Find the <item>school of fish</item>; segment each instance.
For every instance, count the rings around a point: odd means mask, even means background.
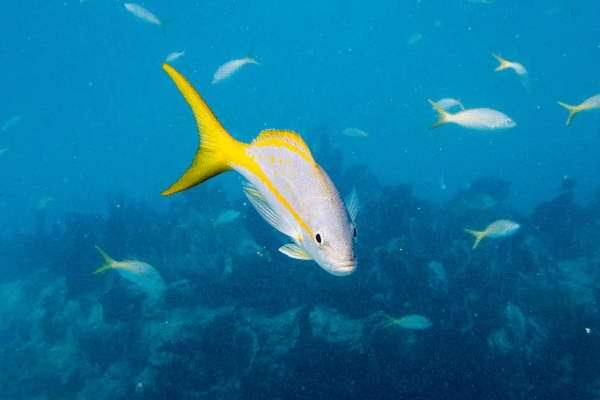
[[[200,95],[188,81],[169,64],[183,57],[185,51],[169,53],[162,67],[173,81],[190,106],[196,121],[200,142],[198,149],[190,167],[174,184],[161,194],[167,196],[186,190],[224,172],[235,170],[244,177],[243,190],[249,201],[265,221],[289,238],[290,242],[278,249],[292,259],[313,260],[326,271],[337,276],[350,275],[358,266],[355,250],[357,231],[355,221],[359,207],[357,192],[353,189],[344,202],[329,176],[316,162],[301,136],[293,131],[266,129],[248,144],[236,140],[226,131]],[[503,112],[488,108],[464,108],[460,98],[443,98],[435,102],[428,99],[439,118],[428,130],[450,123],[461,127],[486,133],[514,128],[518,124]],[[104,259],[104,265],[93,272],[94,275],[114,269],[124,278],[144,290],[154,295],[162,293],[166,286],[158,271],[148,264],[137,261],[115,261],[102,250],[96,247]],[[490,224],[482,231],[467,229],[463,231],[475,236],[474,250],[485,237],[489,239],[511,236],[519,230],[520,224],[509,220],[501,219]],[[219,66],[213,76],[212,84],[222,83],[233,77],[246,65],[261,65],[253,56],[253,46],[245,57],[229,61]],[[425,330],[433,325],[429,318],[419,315],[411,315],[395,318],[383,313],[388,322],[386,327],[395,325],[408,329]],[[521,63],[507,60],[498,54],[491,54],[500,63],[494,71],[513,70],[528,93],[532,90],[529,72]],[[600,110],[600,93],[575,106],[558,101],[569,113],[565,125],[569,125],[579,112],[595,112]],[[162,20],[143,6],[127,2],[124,7],[140,20],[159,26],[166,36],[166,26],[172,19]],[[494,199],[486,194],[463,200],[463,205],[470,211],[492,209],[497,204]],[[213,228],[232,223],[243,214],[237,210],[224,210],[212,220]],[[18,114],[7,120],[1,128],[2,132],[13,128],[20,124],[26,114]],[[344,129],[343,134],[352,137],[366,138],[370,135],[361,129],[353,127]],[[406,45],[414,45],[428,39],[428,34],[415,34],[406,41]],[[53,199],[48,194],[38,202],[38,210],[44,210]],[[251,252],[263,253],[263,248],[254,242],[246,241]],[[228,260],[227,274],[232,272],[231,259]],[[472,2],[487,2],[482,0],[468,0]]]

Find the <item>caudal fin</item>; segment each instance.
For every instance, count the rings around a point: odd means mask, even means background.
[[[445,110],[440,106],[432,100],[428,99],[429,102],[431,103],[438,113],[438,118],[437,122],[432,125],[428,130],[431,130],[440,126],[448,122],[448,118],[451,114]]]
[[[165,36],[167,35],[166,32],[166,28],[167,24],[168,24],[174,20],[175,19],[168,19],[164,20],[160,20],[159,24],[162,29]]]
[[[398,323],[397,319],[394,318],[388,315],[389,314],[382,313],[382,315],[386,317],[389,321],[384,327],[384,329],[389,327]]]
[[[578,107],[576,106],[567,105],[567,104],[560,102],[557,103],[568,109],[569,113],[569,115],[566,124],[568,126],[573,118],[579,111]]]
[[[473,244],[473,249],[475,249],[478,245],[481,240],[486,234],[485,232],[477,231],[472,230],[464,229],[464,231],[472,234],[476,236],[476,240],[474,246]]]
[[[512,63],[493,53],[491,54],[500,62],[500,66],[498,66],[495,70],[495,71],[499,71],[510,67]]]
[[[250,50],[247,54],[246,57],[250,62],[255,64],[257,65],[261,65],[260,63],[252,58],[252,54],[254,46],[255,45],[253,45]]]
[[[188,81],[170,65],[163,63],[163,68],[173,80],[192,109],[197,125],[200,138],[200,144],[192,163],[189,168],[178,181],[162,193],[163,197],[188,189],[209,179],[221,173],[232,170],[230,162],[240,156],[246,145],[237,141],[229,135],[202,98]]]
[[[90,274],[92,274],[92,275],[100,273],[112,268],[115,262],[111,257],[107,255],[104,251],[97,246],[94,247],[100,252],[100,253],[103,257],[105,261],[104,265]]]

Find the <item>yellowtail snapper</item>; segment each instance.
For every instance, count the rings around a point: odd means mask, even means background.
[[[495,238],[504,237],[509,236],[513,234],[520,228],[519,224],[512,221],[506,220],[498,220],[491,224],[483,231],[477,231],[465,229],[465,231],[472,234],[476,236],[476,240],[473,249],[477,247],[479,243],[484,237]]]
[[[114,268],[124,278],[134,283],[144,290],[154,295],[159,295],[166,286],[160,274],[150,265],[142,262],[125,260],[121,262],[117,262],[110,257],[102,250],[97,245],[96,248],[104,258],[105,264],[101,267],[93,272],[91,274],[97,274]]]
[[[352,192],[347,208],[326,172],[315,162],[308,147],[296,132],[281,130],[264,130],[249,144],[237,141],[225,130],[202,98],[187,80],[172,67],[165,63],[163,68],[173,80],[189,104],[195,117],[200,138],[200,144],[191,166],[175,184],[161,194],[166,196],[188,189],[226,171],[235,170],[243,175],[248,181],[244,186],[245,194],[262,217],[275,228],[291,238],[293,242],[282,246],[279,250],[292,258],[316,261],[322,268],[334,275],[342,276],[352,273],[357,265],[354,249],[356,230],[354,221],[358,208],[356,192]]]
[[[596,112],[600,110],[600,93],[586,100],[578,106],[573,106],[565,104],[566,103],[558,102],[558,103],[563,106],[569,110],[569,115],[566,124],[568,126],[576,114],[582,111],[591,112]]]
[[[438,121],[428,129],[430,130],[436,128],[446,123],[450,122],[467,128],[485,131],[512,128],[517,124],[511,118],[501,112],[491,109],[481,108],[465,110],[452,114],[436,103],[431,100],[428,100],[433,106],[438,113]]]
[[[500,56],[493,53],[491,54],[501,63],[494,71],[500,71],[506,69],[512,69],[521,77],[522,83],[528,92],[531,92],[531,86],[528,72],[523,65],[517,62],[511,62],[504,59]]]
[[[426,329],[432,326],[432,322],[426,317],[418,315],[412,315],[406,316],[399,318],[394,318],[384,313],[383,314],[390,322],[385,326],[386,328],[393,325],[397,325],[407,329],[414,329],[421,330]]]

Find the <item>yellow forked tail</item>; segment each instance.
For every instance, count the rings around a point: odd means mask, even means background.
[[[257,65],[261,65],[261,64],[252,58],[252,54],[254,46],[255,45],[253,45],[250,50],[247,54],[246,57],[250,62],[255,64]]]
[[[493,53],[492,54],[500,63],[500,65],[494,70],[497,71],[498,71],[511,67],[512,63]]]
[[[393,325],[395,325],[399,323],[399,319],[394,318],[388,315],[389,314],[382,313],[382,315],[386,317],[389,321],[388,323],[384,328],[384,329]]]
[[[95,246],[96,248],[104,258],[105,262],[103,266],[91,273],[92,275],[100,273],[112,268],[114,268],[115,261],[109,256],[101,249],[97,246]]]
[[[431,130],[440,126],[444,124],[449,121],[449,116],[451,116],[452,115],[436,103],[434,101],[427,99],[431,103],[438,113],[438,119],[436,123],[431,126],[428,130]]]
[[[246,145],[232,138],[214,115],[204,100],[187,80],[170,65],[163,63],[163,68],[173,80],[192,109],[197,125],[200,138],[200,143],[192,164],[179,180],[161,194],[165,196],[170,195],[188,189],[209,179],[221,173],[231,170],[230,162],[243,155],[243,150]]]
[[[558,102],[559,104],[568,109],[569,113],[569,115],[566,124],[568,126],[575,115],[580,111],[579,107],[575,106],[568,105],[564,103],[560,102]]]
[[[486,236],[489,233],[487,232],[476,231],[472,230],[464,229],[464,231],[472,234],[476,236],[476,240],[474,245],[473,248],[474,249],[477,247],[482,238]]]

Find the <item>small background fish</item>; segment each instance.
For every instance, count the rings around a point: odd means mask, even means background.
[[[217,218],[213,220],[212,224],[215,229],[220,225],[227,224],[232,222],[236,220],[241,214],[241,212],[236,210],[228,210],[223,212],[217,217]]]
[[[162,278],[158,272],[150,265],[142,262],[125,260],[126,261],[118,262],[109,257],[103,250],[96,246],[96,248],[103,257],[105,261],[104,265],[92,273],[92,275],[113,269],[117,271],[122,277],[132,282],[148,293],[154,296],[160,296],[166,287]]]
[[[252,58],[253,46],[248,53],[245,58],[233,60],[226,63],[220,66],[215,73],[213,79],[212,83],[215,84],[227,80],[243,67],[244,65],[249,64],[254,64],[259,65],[261,64]]]
[[[444,98],[442,99],[437,101],[436,103],[441,107],[447,111],[454,107],[458,107],[462,110],[466,110],[465,109],[460,100],[461,99],[457,100],[452,98]],[[435,107],[432,108],[435,110]]]
[[[571,122],[575,115],[582,111],[589,112],[598,112],[600,109],[600,93],[586,100],[578,106],[572,106],[564,103],[558,102],[559,104],[568,109],[569,115],[566,123],[567,127]]]
[[[172,21],[173,19],[161,20],[155,15],[151,12],[145,8],[139,5],[131,3],[126,3],[125,6],[130,12],[140,19],[150,23],[152,23],[160,26],[166,37],[166,25]]]
[[[343,134],[347,136],[356,137],[367,137],[370,135],[369,134],[357,128],[348,128],[344,130]]]
[[[185,52],[183,51],[179,52],[174,52],[168,55],[166,59],[166,62],[171,62],[176,60],[182,56],[183,56]]]
[[[527,92],[531,92],[531,85],[528,72],[523,65],[517,62],[511,62],[504,59],[498,55],[491,53],[500,63],[500,67],[499,65],[494,71],[500,71],[507,68],[512,69],[521,77],[521,81]]]
[[[383,315],[389,320],[389,323],[384,327],[388,327],[393,325],[397,325],[403,328],[408,329],[412,329],[421,330],[426,329],[432,326],[432,322],[426,317],[418,315],[410,315],[399,318],[394,318],[384,313]]]
[[[26,114],[22,114],[14,116],[5,122],[0,130],[4,131],[13,127],[20,123],[23,118]]]
[[[513,128],[516,124],[511,118],[501,112],[492,109],[484,108],[471,109],[458,112],[454,114],[449,113],[436,103],[431,100],[428,100],[434,107],[438,114],[438,121],[428,129],[436,128],[449,122],[454,123],[463,127],[483,131],[487,131]]]
[[[464,231],[470,233],[476,236],[476,240],[473,249],[477,247],[479,243],[484,237],[495,238],[504,237],[509,236],[515,233],[520,227],[520,225],[512,221],[506,220],[498,220],[491,224],[483,231],[477,231],[466,229]]]

